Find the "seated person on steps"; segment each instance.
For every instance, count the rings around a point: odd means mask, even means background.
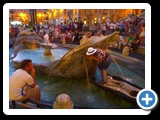
[[[128,37],[128,41],[127,45],[129,46],[130,50],[131,51],[135,50],[139,45],[139,40],[137,36],[136,37],[132,34],[134,33],[130,33],[130,36]]]
[[[118,40],[114,42],[115,46],[117,47],[115,48],[121,49],[123,45],[124,47],[126,44],[123,36],[119,35]]]

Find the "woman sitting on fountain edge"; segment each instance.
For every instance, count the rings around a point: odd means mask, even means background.
[[[88,55],[90,60],[94,60],[98,62],[98,67],[101,71],[102,75],[102,83],[100,84],[104,84],[106,82],[107,78],[107,71],[106,70],[109,66],[111,62],[112,61],[111,56],[109,53],[104,50],[100,49],[94,49],[93,47],[89,47],[87,50],[86,55]]]

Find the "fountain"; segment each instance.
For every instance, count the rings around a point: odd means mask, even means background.
[[[10,58],[13,58],[11,59],[15,58],[18,52],[19,51],[23,49],[37,49],[35,48],[39,47],[39,43],[41,43],[45,41],[35,33],[34,32],[30,32],[26,30],[25,30],[21,32],[20,32],[17,37],[15,41],[13,46],[12,47],[13,51],[11,55],[10,53]]]
[[[47,67],[45,66],[43,66],[44,73],[46,73],[47,70],[50,76],[54,76],[66,78],[86,78],[85,67],[84,68],[83,58],[85,58],[85,52],[88,47],[92,46],[96,48],[98,48],[107,49],[106,45],[107,46],[112,43],[112,45],[114,41],[117,40],[118,34],[120,33],[116,32],[112,34],[107,36],[99,37],[95,36],[90,38],[85,44],[78,46],[74,48],[68,52],[59,60],[55,61]],[[87,68],[91,71],[89,74],[93,73],[94,75],[96,68],[95,63],[89,63],[89,61],[86,61],[87,66],[91,66]],[[14,63],[18,63],[17,64],[21,61],[16,61],[16,59],[13,59]],[[15,58],[15,54],[19,51],[14,49],[12,50],[17,52],[14,52],[14,56]],[[34,66],[40,68],[38,67],[40,66],[36,65]],[[40,74],[43,74],[43,72],[41,71],[42,73]],[[24,46],[22,49],[25,48]],[[31,42],[30,40],[29,42]],[[15,44],[17,44],[16,42]],[[82,72],[79,72],[80,71]]]
[[[53,43],[48,43],[50,44],[44,43],[40,43],[39,45],[44,48],[44,56],[52,56],[51,48],[52,49],[59,47]]]
[[[16,46],[13,49],[13,55],[11,63],[15,63],[18,67],[22,59],[28,58],[32,59],[34,65],[37,73],[38,74],[37,79],[38,79],[37,83],[39,84],[42,89],[42,99],[45,99],[51,101],[55,100],[55,96],[59,94],[64,93],[68,94],[73,99],[73,103],[77,106],[88,108],[129,108],[134,107],[131,102],[127,102],[119,97],[99,89],[93,85],[88,86],[89,82],[86,82],[86,78],[89,79],[96,73],[96,67],[97,69],[95,62],[91,63],[86,59],[85,54],[87,48],[91,46],[99,48],[107,49],[107,46],[114,42],[117,38],[119,33],[116,32],[108,36],[98,37],[92,37],[84,44],[76,47],[72,49],[61,48],[59,47],[52,50],[50,46],[50,51],[53,55],[44,55],[44,49],[42,46],[44,42],[36,39],[29,40],[25,37],[21,37],[23,42],[19,42],[19,44],[15,41]],[[144,79],[136,77],[140,81],[142,81],[140,87],[144,87]],[[28,41],[36,44],[31,45],[23,41]],[[29,46],[33,47],[26,47],[26,43]],[[20,45],[22,47],[16,47]],[[111,67],[114,66],[114,62]],[[13,68],[10,69],[13,71]],[[87,70],[86,67],[84,67],[87,66]],[[137,75],[132,75],[135,76]],[[88,90],[89,87],[89,92]]]

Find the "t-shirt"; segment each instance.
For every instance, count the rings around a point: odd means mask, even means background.
[[[103,61],[104,60],[108,61],[111,57],[109,53],[104,50],[100,49],[97,49],[96,54],[95,54],[98,59],[99,59],[99,63]]]
[[[119,36],[119,41],[123,43],[124,43],[124,38],[121,36]]]
[[[32,76],[22,69],[17,69],[19,70],[16,70],[10,78],[9,83],[9,99],[12,100],[18,100],[22,98],[25,93],[24,89],[28,86],[26,85],[32,85],[34,82]]]
[[[136,41],[135,37],[131,37],[133,38],[129,37],[128,40],[128,41],[130,44],[133,40],[135,42]]]
[[[110,25],[110,29],[114,29],[115,28],[115,24],[111,23],[110,23],[109,27]]]

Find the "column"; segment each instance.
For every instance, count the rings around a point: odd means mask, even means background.
[[[37,18],[36,13],[37,13],[36,9],[30,9],[30,13],[31,23],[32,25],[36,23],[37,25]]]

